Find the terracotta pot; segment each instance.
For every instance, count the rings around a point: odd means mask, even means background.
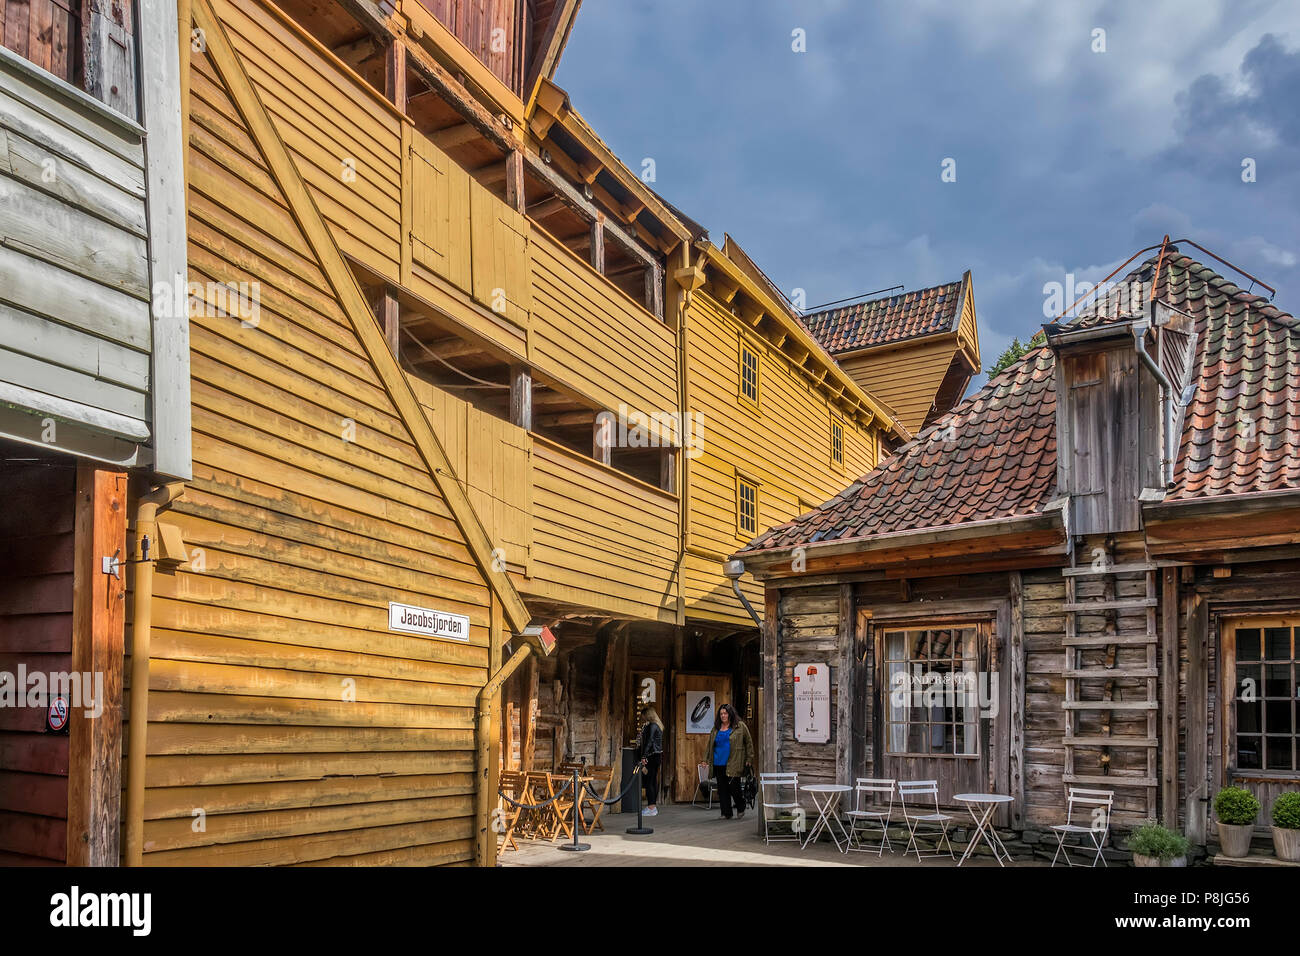
[[[1185,856],[1161,861],[1161,858],[1134,853],[1133,858],[1134,866],[1143,867],[1185,867],[1187,863]]]
[[[1281,828],[1274,826],[1272,832],[1275,853],[1278,859],[1289,862],[1300,862],[1300,829]]]
[[[1218,822],[1218,828],[1222,853],[1227,858],[1245,858],[1249,853],[1254,832],[1254,824],[1240,825],[1235,825]]]

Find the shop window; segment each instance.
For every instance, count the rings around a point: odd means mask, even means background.
[[[971,757],[979,755],[979,648],[981,635],[986,632],[984,624],[884,631],[883,658],[886,705],[885,747],[890,755],[954,756]]]

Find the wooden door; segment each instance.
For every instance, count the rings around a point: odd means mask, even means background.
[[[959,691],[988,672],[990,623],[964,621],[943,623],[876,624],[875,629],[875,659],[874,776],[901,780],[938,780],[941,805],[956,806],[954,794],[989,791],[989,721],[981,718],[978,702],[978,684],[972,687],[974,699]]]
[[[690,802],[698,783],[697,764],[703,761],[709,763],[706,752],[709,734],[689,731],[693,715],[708,716],[707,724],[711,731],[719,704],[732,702],[732,679],[730,675],[713,673],[676,673],[673,677],[674,710],[673,723],[674,736],[673,759],[675,771],[675,786],[674,799],[680,802]],[[708,697],[707,709],[703,705],[703,695]],[[701,728],[704,724],[702,719],[693,725]],[[751,726],[751,737],[756,733]],[[688,699],[691,706],[688,712]]]

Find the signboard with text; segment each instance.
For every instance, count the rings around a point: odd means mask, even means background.
[[[432,609],[390,602],[389,607],[390,620],[389,625],[390,630],[399,631],[468,643],[470,622],[468,617]]]
[[[830,739],[830,665],[823,663],[797,664],[794,668],[794,734],[797,741],[807,743],[827,743]]]

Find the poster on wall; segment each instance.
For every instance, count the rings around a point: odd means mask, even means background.
[[[706,734],[712,731],[714,722],[715,704],[715,693],[711,690],[689,690],[685,692],[686,702],[686,733],[691,734]]]
[[[806,743],[827,743],[830,739],[830,665],[823,663],[797,664],[794,669],[794,733],[796,741]]]

